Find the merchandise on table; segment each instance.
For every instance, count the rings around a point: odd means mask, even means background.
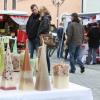
[[[68,87],[69,81],[69,65],[67,64],[56,64],[58,65],[54,65],[53,68],[53,74],[52,79],[53,83],[53,87],[56,88],[60,89]]]
[[[4,53],[5,55],[4,48],[4,43],[2,42],[0,42],[0,74],[1,76],[4,69]]]
[[[7,48],[7,50],[5,55],[4,66],[4,70],[2,76],[0,87],[0,89],[7,90],[15,90],[16,88],[16,84],[14,83],[14,79],[13,66],[12,62],[10,48],[8,43]]]
[[[24,67],[23,66],[24,61],[25,51],[22,51],[20,54],[20,68]]]
[[[12,53],[11,56],[12,58],[13,70],[17,72],[20,71],[20,54],[16,54]]]
[[[39,55],[39,60],[38,69],[36,74],[36,78],[35,89],[37,90],[44,91],[51,90],[51,86],[49,77],[48,72],[47,66],[46,53],[46,46],[47,45],[43,44],[44,45],[39,48],[40,50],[39,49],[39,53],[38,57]]]
[[[20,80],[19,89],[22,90],[33,90],[34,88],[33,80],[32,69],[30,65],[30,60],[28,47],[28,43],[27,42],[26,46],[24,60],[23,67],[21,69],[21,73]]]

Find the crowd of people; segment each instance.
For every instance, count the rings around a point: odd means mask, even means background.
[[[83,61],[82,62],[82,57],[85,56],[81,53],[83,52],[82,47],[82,46],[86,46],[87,49],[87,53],[85,61],[85,65],[86,64],[90,65],[92,61],[93,66],[95,64],[97,64],[97,60],[96,57],[98,48],[99,50],[100,42],[100,24],[99,22],[95,23],[91,23],[86,26],[83,26],[80,21],[79,18],[78,14],[76,13],[72,13],[71,18],[71,22],[68,23],[68,26],[66,30],[66,32],[63,36],[64,31],[63,33],[64,26],[62,29],[61,24],[58,28],[57,34],[58,34],[59,41],[58,52],[59,50],[59,46],[60,48],[61,49],[59,54],[58,53],[57,51],[57,56],[59,59],[58,55],[61,57],[59,58],[64,58],[66,60],[69,53],[70,58],[69,56],[70,67],[71,65],[70,73],[75,73],[76,69],[75,65],[76,63],[79,64],[81,74],[82,73],[85,71],[85,67]],[[64,49],[64,41],[67,41],[65,42],[67,46],[67,47],[68,48]],[[65,51],[65,56],[62,56],[64,52],[62,51]],[[61,38],[63,38],[63,42],[62,40]],[[67,39],[65,38],[66,36],[67,38]],[[98,52],[99,54],[100,52],[100,51]],[[59,37],[60,35],[60,39]],[[61,44],[62,42],[62,46]],[[88,48],[87,46],[88,45]]]
[[[85,68],[84,64],[80,58],[80,49],[82,45],[84,42],[87,43],[89,48],[87,57],[86,64],[90,64],[91,60],[93,60],[93,64],[96,64],[96,51],[98,47],[99,49],[100,41],[100,23],[96,23],[96,25],[93,25],[89,24],[88,26],[84,28],[84,27],[81,23],[79,17],[77,13],[72,13],[71,16],[71,20],[68,24],[68,26],[66,30],[66,32],[64,32],[64,25],[62,21],[57,29],[57,35],[59,43],[58,42],[57,54],[57,58],[64,58],[66,61],[68,54],[70,55],[69,59],[70,65],[70,73],[75,73],[76,69],[75,64],[77,63],[79,65],[81,74],[82,73],[85,72]],[[49,32],[51,21],[51,16],[49,12],[46,7],[41,7],[43,8],[38,9],[38,6],[35,4],[34,4],[30,6],[32,13],[30,16],[26,26],[26,30],[29,42],[30,58],[33,58],[34,54],[34,50],[37,50],[40,45],[40,35],[43,34],[49,34]],[[48,52],[48,47],[47,45],[46,55],[48,68],[48,72],[50,73],[50,60]],[[85,38],[84,33],[85,31],[87,34],[87,36]],[[63,54],[64,50],[65,52],[65,57]]]

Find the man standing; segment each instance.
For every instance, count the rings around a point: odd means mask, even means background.
[[[85,70],[85,68],[82,62],[79,58],[80,47],[83,42],[83,39],[84,35],[83,36],[84,31],[83,26],[80,22],[79,17],[78,19],[78,14],[76,13],[72,13],[71,17],[72,19],[70,20],[72,20],[68,26],[68,30],[67,33],[68,39],[67,44],[69,48],[70,60],[70,67],[71,65],[70,73],[75,73],[76,70],[75,66],[76,60],[79,65],[80,67],[80,71],[82,74]]]
[[[91,60],[93,61],[93,65],[96,64],[97,64],[96,57],[96,51],[99,47],[100,43],[100,33],[99,24],[95,23],[94,23],[93,27],[91,24],[91,29],[89,31],[87,36],[88,38],[88,42],[89,48],[88,53],[87,62],[85,63],[90,64]]]
[[[26,31],[28,36],[29,42],[30,58],[33,58],[34,50],[36,50],[39,45],[39,37],[37,33],[38,33],[39,23],[40,23],[39,18],[40,16],[37,5],[33,4],[32,6],[31,4],[31,9],[32,13],[31,16],[30,16],[26,26]]]

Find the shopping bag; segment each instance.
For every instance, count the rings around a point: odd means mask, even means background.
[[[53,38],[52,34],[41,34],[40,37],[40,44],[44,43],[43,42],[42,39],[43,39],[45,44],[49,47],[55,47],[56,46],[56,42],[54,36]]]

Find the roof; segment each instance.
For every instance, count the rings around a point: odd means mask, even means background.
[[[0,14],[11,15],[15,15],[24,16],[28,16],[28,13],[23,11],[10,10],[0,10]]]
[[[78,13],[79,16],[83,18],[85,17],[86,18],[92,17],[93,16],[100,15],[100,12],[90,12],[86,13]],[[61,16],[70,16],[72,14],[65,13]]]

